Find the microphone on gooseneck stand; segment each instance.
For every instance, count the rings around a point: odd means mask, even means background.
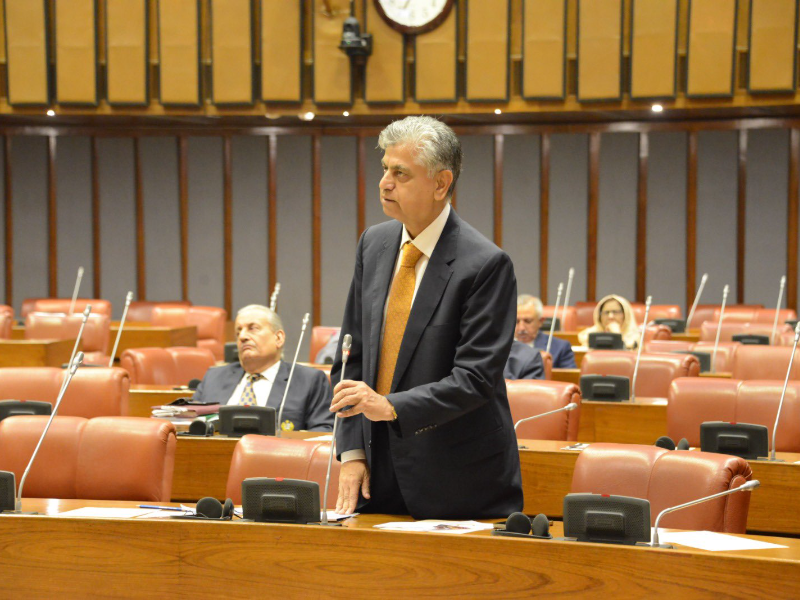
[[[631,385],[631,389],[630,400],[631,402],[635,401],[635,388],[638,371],[644,340],[644,338],[648,321],[649,312],[652,300],[652,296],[648,296],[645,305],[645,312],[639,344],[637,351],[637,355]]]
[[[770,343],[775,345],[776,341],[775,341],[780,310],[782,302],[782,298],[786,282],[786,277],[785,275],[781,277],[780,283],[778,300],[773,324],[772,332],[770,338]]]
[[[68,314],[72,315],[74,312],[75,305],[84,271],[84,269],[81,265],[78,269],[76,281],[70,305]]]
[[[749,492],[759,487],[761,483],[757,480],[751,480],[738,487],[679,505],[665,509],[659,513],[656,519],[653,530],[652,541],[649,545],[653,547],[666,548],[673,548],[673,546],[668,544],[660,544],[658,533],[659,523],[662,517],[667,514],[681,509],[686,508],[711,500],[725,496],[737,492]]]
[[[295,355],[291,367],[287,382],[278,412],[278,419],[276,429],[276,437],[281,437],[282,425],[282,417],[284,406],[286,401],[294,370],[297,362],[300,349],[302,342],[309,320],[309,313],[305,313]]]
[[[568,279],[564,301],[562,308],[562,317],[561,319],[562,327],[563,329],[566,317],[566,309],[569,303],[570,294],[575,270],[571,267],[568,273]]]
[[[780,461],[776,457],[776,437],[778,425],[784,400],[793,363],[794,357],[800,337],[800,323],[798,323],[795,329],[795,333],[793,346],[789,364],[779,404],[773,429],[772,446],[769,458],[770,461]]]
[[[270,301],[269,308],[275,313],[277,309],[277,300],[280,292],[281,286],[280,282],[276,282],[272,293],[270,297]]]
[[[340,523],[329,523],[327,514],[328,508],[328,494],[332,463],[332,460],[335,453],[337,425],[340,419],[337,416],[334,421],[331,446],[328,463],[325,484],[321,524],[324,525],[340,525]],[[340,379],[340,383],[345,379],[345,369],[350,353],[352,342],[352,337],[349,333],[343,336],[342,347],[342,367]]]
[[[689,329],[691,321],[694,315],[697,306],[705,285],[708,278],[708,274],[704,273],[701,279],[701,283],[700,284],[691,308],[688,316],[686,322],[686,329]]]
[[[125,305],[119,327],[115,342],[110,358],[108,367],[113,367],[114,360],[124,326],[126,319],[128,309],[133,298],[133,292],[129,291],[126,296]]]
[[[17,493],[14,513],[21,513],[21,502],[23,487],[28,474],[45,437],[53,420],[56,415],[61,402],[72,379],[81,364],[82,364],[84,357],[83,351],[78,353],[70,365],[65,382],[60,391],[49,419],[43,431],[26,468],[21,479]]]
[[[571,402],[565,406],[557,409],[540,414],[525,418],[518,421],[514,426],[514,430],[516,431],[519,425],[525,422],[538,419],[547,416],[557,413],[562,412],[566,412],[574,410],[577,406],[576,402]]]
[[[563,288],[563,282],[560,282],[558,286],[556,303],[554,307],[553,317],[552,315],[550,330],[548,340],[545,351],[549,353],[555,329],[556,317],[561,296]]]
[[[725,284],[723,291],[723,297],[721,306],[720,317],[718,323],[715,341],[713,349],[711,364],[711,373],[716,373],[716,358],[721,332],[721,328],[723,321],[727,298],[729,291],[729,285]]]
[[[91,305],[87,305],[84,310],[81,324],[75,344],[68,364],[71,365],[75,359],[82,337],[83,332],[87,321],[91,312]],[[66,378],[65,383],[66,385]],[[63,390],[63,384],[62,387]]]

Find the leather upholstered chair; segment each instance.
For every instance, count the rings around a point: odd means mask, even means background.
[[[341,327],[321,326],[313,326],[310,344],[309,359],[309,363],[315,363],[317,354],[322,350],[329,341],[331,337],[339,331]]]
[[[643,352],[652,353],[659,353],[682,352],[690,351],[692,346],[692,342],[680,340],[646,340],[644,345]]]
[[[6,340],[11,338],[12,330],[14,320],[13,317],[13,313],[10,314],[6,312],[0,311],[0,339],[6,339]]]
[[[512,419],[515,423],[521,419],[564,407],[571,402],[577,403],[577,409],[552,415],[520,424],[517,430],[517,439],[559,440],[576,441],[579,427],[581,400],[580,389],[576,384],[561,382],[537,380],[506,380],[507,390]]]
[[[729,323],[733,322],[738,323],[751,323],[772,326],[774,322],[776,310],[773,308],[762,308],[751,306],[740,306],[726,307],[725,314],[725,322]],[[782,309],[778,311],[778,321],[779,325],[783,325],[786,320],[792,320],[797,319],[797,312],[791,309]],[[721,310],[721,308],[717,308],[711,320],[718,323]]]
[[[159,307],[169,308],[170,307],[187,307],[193,304],[189,301],[170,301],[166,302],[144,301],[132,301],[129,307],[126,320],[130,322],[143,322],[150,323],[152,320],[153,309]]]
[[[735,379],[747,380],[756,379],[771,379],[784,381],[792,352],[792,347],[784,346],[766,346],[744,345],[738,348],[734,357],[731,372],[731,376]],[[790,380],[800,380],[800,361],[796,355],[790,375]]]
[[[720,304],[699,304],[696,309],[691,321],[687,327],[691,329],[699,329],[705,321],[709,321],[715,323],[719,321],[719,316]],[[763,308],[762,304],[728,304],[726,307],[726,319],[729,314],[738,314],[749,315],[757,309]]]
[[[544,380],[552,380],[553,363],[553,359],[552,354],[544,350],[540,350],[540,354],[542,359],[544,370]]]
[[[145,384],[170,386],[185,385],[192,379],[202,379],[209,368],[213,367],[216,361],[212,351],[206,348],[186,347],[156,348],[146,348],[126,349],[120,357],[120,367],[130,374],[131,384]]]
[[[280,477],[295,479],[316,481],[320,487],[320,499],[322,503],[330,444],[326,442],[313,442],[304,440],[255,435],[245,435],[240,439],[235,448],[230,467],[226,490],[226,496],[231,498],[236,504],[241,503],[241,484],[244,479],[255,477]],[[329,493],[329,505],[337,494],[340,463],[333,459],[331,474],[331,487]]]
[[[651,354],[642,352],[635,392],[636,396],[645,397],[666,398],[671,381],[679,377],[698,377],[700,366],[697,357],[687,354]],[[604,350],[587,352],[581,364],[581,375],[617,375],[632,378],[636,359],[636,353],[629,351],[619,351]]]
[[[679,305],[672,305],[664,304],[658,305],[651,305],[648,317],[649,321],[656,319],[681,319],[681,310]],[[646,305],[643,303],[635,302],[630,304],[636,320],[640,325],[644,320],[645,311]]]
[[[27,315],[25,322],[25,340],[44,340],[51,339],[62,340],[77,339],[83,318],[81,314],[74,314],[70,316],[35,312]],[[81,339],[81,348],[85,354],[84,363],[95,365],[108,365],[109,359],[110,327],[110,318],[106,315],[92,313],[87,320]]]
[[[197,347],[210,349],[217,360],[223,360],[224,356],[225,330],[225,324],[228,312],[221,308],[206,306],[176,306],[164,307],[153,307],[151,323],[155,326],[176,327],[193,326],[197,327]]]
[[[564,306],[559,306],[557,317],[562,321],[560,331],[569,332],[578,330],[577,311],[574,306],[567,306],[565,310]],[[543,310],[542,317],[552,317],[555,307],[552,305],[544,305]],[[542,329],[544,333],[549,334],[549,329]]]
[[[80,368],[73,378],[59,409],[59,415],[89,418],[101,416],[120,416],[128,413],[130,379],[127,372],[119,367]],[[33,400],[55,403],[66,372],[56,367],[9,367],[0,369],[0,399]]]
[[[176,444],[176,431],[174,425],[166,420],[134,417],[99,417],[88,421],[81,435],[76,470],[76,497],[90,499],[168,502],[171,496]]]
[[[24,497],[47,498],[78,498],[75,485],[78,452],[81,434],[88,420],[80,417],[57,416],[54,420],[27,477],[23,491]],[[50,416],[13,416],[0,421],[0,470],[13,472],[18,487],[22,476]]]
[[[672,331],[668,326],[659,324],[650,325],[645,328],[644,342],[655,341],[655,340],[664,341],[671,340],[672,336]]]
[[[720,341],[731,342],[734,335],[743,334],[763,335],[769,338],[772,333],[772,324],[728,321],[726,310],[725,317],[720,335]],[[716,338],[718,325],[716,321],[704,322],[700,329],[700,341],[709,342],[714,342]],[[779,322],[776,334],[779,338],[781,334],[792,332],[792,328],[788,325]],[[780,342],[773,340],[774,345]]]
[[[621,495],[647,499],[651,505],[651,526],[661,510],[696,499],[738,487],[752,478],[752,472],[749,463],[740,457],[693,451],[671,451],[653,446],[597,443],[582,451],[576,462],[571,488],[571,493],[593,493]],[[745,533],[750,499],[749,493],[731,495],[666,515],[659,525],[670,528],[736,533]]]
[[[575,302],[577,329],[581,330],[585,328],[590,327],[594,324],[594,310],[597,303],[596,301],[589,302],[581,301],[579,302]]]
[[[71,304],[71,298],[29,298],[24,300],[21,309],[21,317],[26,318],[29,314],[34,312],[67,314]],[[92,305],[92,314],[106,315],[110,320],[112,316],[112,305],[108,300],[100,299],[88,299],[80,298],[76,300],[74,308],[74,314],[81,314],[85,309],[86,305]]]

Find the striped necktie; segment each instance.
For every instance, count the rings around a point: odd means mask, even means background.
[[[247,374],[247,382],[246,384],[239,402],[239,406],[253,406],[257,405],[256,397],[253,386],[255,382],[261,379],[266,379],[261,373]]]
[[[415,266],[424,254],[409,241],[402,248],[401,267],[394,278],[391,288],[386,313],[386,320],[381,344],[376,391],[384,396],[390,392],[400,348],[412,305],[416,281]]]

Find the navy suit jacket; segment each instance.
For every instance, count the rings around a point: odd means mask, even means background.
[[[540,351],[514,339],[512,345],[510,354],[504,370],[504,378],[512,380],[525,379],[544,379],[544,364]]]
[[[296,364],[282,416],[282,422],[291,421],[293,430],[332,431],[334,414],[329,411],[332,392],[327,376],[320,370]],[[243,377],[245,372],[240,362],[209,369],[195,392],[193,400],[203,403],[226,403]],[[281,360],[279,369],[268,398],[267,406],[275,408],[277,414],[285,391],[291,365]]]
[[[577,368],[573,351],[569,342],[553,335],[550,351],[553,359],[553,368]],[[540,331],[534,341],[534,348],[542,350],[546,350],[548,340],[549,336]]]
[[[516,310],[516,282],[510,257],[451,211],[419,286],[401,343],[389,398],[399,418],[388,427],[388,450],[404,502],[413,518],[447,518],[462,519],[503,517],[523,508],[518,450],[502,372],[513,340]],[[353,335],[352,351],[346,368],[347,379],[360,380],[375,389],[384,309],[403,231],[401,223],[392,220],[366,229],[357,248],[355,270],[348,296],[341,332]],[[361,414],[340,421],[337,433],[337,452],[364,449],[369,465],[373,462],[371,443],[374,424]],[[341,346],[340,342],[330,379],[338,382],[341,370]]]

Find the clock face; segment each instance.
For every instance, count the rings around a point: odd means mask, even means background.
[[[391,27],[403,33],[410,34],[417,34],[432,30],[443,22],[452,8],[454,0],[374,0],[377,11]]]

